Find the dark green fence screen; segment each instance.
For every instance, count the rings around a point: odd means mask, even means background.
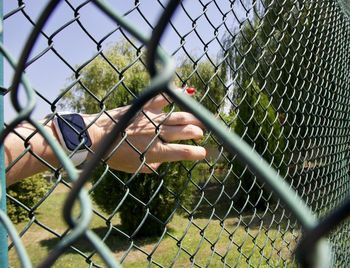
[[[7,159],[0,170],[10,174],[28,154],[47,170],[6,187],[7,212],[1,210],[0,254],[2,266],[22,267],[107,267],[296,267],[346,267],[350,264],[349,223],[345,220],[350,211],[349,145],[350,135],[350,21],[348,0],[205,0],[169,1],[157,0],[93,1],[74,0],[50,1],[4,1],[2,28],[4,39],[1,45],[4,81],[1,90],[4,108],[4,127],[1,131],[1,145],[13,137],[19,141],[22,150],[15,159]],[[166,119],[179,110],[191,112],[204,124],[204,138],[182,142],[207,149],[205,160],[164,163],[157,169],[148,164],[147,155],[155,142],[164,142],[160,132],[165,122],[150,116],[145,104],[160,93],[166,94],[170,104],[160,113]],[[89,160],[78,171],[47,129],[61,110],[93,115],[87,130],[102,118],[107,118],[112,132],[96,147],[89,149]],[[136,116],[142,116],[154,125],[154,133],[148,147],[140,149],[128,133],[128,127]],[[139,159],[140,166],[132,173],[117,172],[109,164],[111,158],[117,156],[121,146],[127,146],[131,157]],[[39,136],[44,137],[59,161],[55,164],[38,153],[33,141]],[[119,121],[112,119],[117,107],[126,107]],[[187,96],[175,88],[195,90],[193,97]],[[29,175],[31,167],[26,167],[21,172]],[[1,175],[2,182],[6,184],[6,176]]]

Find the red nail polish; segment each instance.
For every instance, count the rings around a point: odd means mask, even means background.
[[[191,95],[195,94],[196,90],[194,87],[188,87],[187,89],[186,87],[186,92]]]

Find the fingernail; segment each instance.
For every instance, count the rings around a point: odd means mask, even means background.
[[[188,87],[187,89],[186,87],[186,92],[190,95],[192,95],[196,93],[196,88],[192,87]]]

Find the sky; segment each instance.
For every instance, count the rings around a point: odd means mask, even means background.
[[[85,28],[94,40],[100,40],[118,26],[91,3],[84,4],[78,9],[80,22],[74,21],[74,12],[68,3],[76,9],[85,1],[79,0],[61,1],[42,31],[53,41],[53,47],[64,59],[68,64],[74,68],[90,59],[97,52],[97,46],[82,29],[79,23]],[[171,55],[179,49],[181,42],[179,35],[185,36],[185,47],[188,52],[195,57],[202,54],[204,50],[204,43],[208,43],[215,35],[215,28],[218,28],[219,41],[227,32],[227,28],[220,26],[224,20],[222,13],[228,12],[232,1],[220,0],[220,7],[216,6],[214,1],[204,0],[199,1],[187,0],[177,10],[171,21],[176,31],[169,25],[161,43],[163,48]],[[31,85],[35,89],[51,103],[63,89],[69,84],[72,70],[50,50],[26,68],[26,75]],[[4,20],[4,42],[5,46],[14,58],[18,59],[22,49],[33,27],[24,15],[28,15],[33,21],[37,20],[47,1],[28,0],[24,1],[25,5],[22,10],[26,13],[19,11]],[[150,25],[154,26],[163,9],[160,3],[166,4],[167,1],[147,0],[140,0],[137,10],[135,7],[135,0],[109,1],[114,10],[122,14],[128,13],[125,17],[145,34],[150,35],[152,29]],[[241,1],[233,5],[236,15],[229,11],[225,19],[226,25],[230,28],[237,27],[250,11],[242,6]],[[49,104],[38,97],[36,107],[33,114],[34,119],[39,119],[51,112]],[[34,58],[48,48],[48,40],[42,35],[37,41],[30,58]],[[118,30],[102,43],[102,48],[108,48],[112,44],[124,38]],[[5,121],[7,122],[16,116],[8,97],[5,96]],[[215,59],[220,51],[220,44],[215,40],[208,45],[208,53]],[[13,70],[5,62],[4,71],[5,86],[10,86],[13,74]],[[4,16],[19,7],[17,1],[4,1]],[[174,59],[184,57],[184,53],[181,49],[174,55]],[[19,99],[25,102],[23,89]],[[191,31],[195,23],[195,31]],[[64,25],[63,29],[58,31]]]

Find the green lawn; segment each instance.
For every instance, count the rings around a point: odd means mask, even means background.
[[[262,221],[249,224],[244,227],[243,223],[248,221],[250,215],[239,217],[228,217],[221,225],[219,220],[208,217],[196,217],[191,221],[182,215],[175,215],[168,227],[170,235],[166,234],[159,244],[159,238],[136,239],[131,248],[131,242],[113,232],[108,238],[106,242],[118,260],[123,259],[123,267],[146,267],[151,261],[156,268],[156,263],[169,268],[173,263],[175,267],[187,267],[194,264],[204,267],[222,267],[225,263],[230,266],[234,266],[239,263],[238,267],[297,267],[290,260],[290,255],[294,247],[298,232],[287,231],[283,228],[268,228]],[[59,240],[53,234],[34,223],[22,238],[34,266],[38,265]],[[67,228],[61,216],[62,205],[67,194],[64,186],[60,186],[39,208],[36,215],[38,220],[53,231],[62,234]],[[55,267],[87,267],[84,257],[71,249],[56,262]],[[100,236],[104,235],[108,230],[105,223],[101,218],[94,216],[90,228]],[[92,249],[86,241],[79,241],[76,246],[85,254],[91,253]],[[15,250],[11,249],[9,259],[11,267],[20,267]],[[98,256],[94,255],[93,260],[100,265],[104,266]],[[26,223],[17,224],[18,231],[23,229]],[[121,224],[116,216],[113,221],[114,225]],[[148,261],[147,256],[153,252],[152,256]],[[128,250],[127,258],[123,257]]]

